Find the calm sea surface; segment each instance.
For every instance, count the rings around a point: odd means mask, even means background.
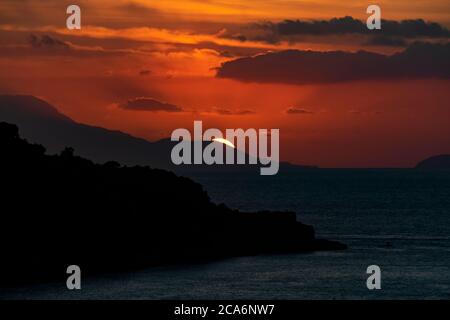
[[[157,268],[131,273],[83,280],[81,291],[71,292],[65,289],[65,283],[43,285],[0,292],[0,298],[55,299],[297,299],[450,299],[450,171],[432,172],[409,170],[332,170],[320,169],[267,177],[248,175],[233,176],[229,175],[199,176],[195,179],[204,185],[213,200],[241,210],[292,210],[298,212],[298,220],[315,226],[318,237],[342,241],[350,246],[348,251],[235,258],[208,264]],[[382,268],[382,291],[369,291],[366,287],[366,268],[374,263]]]

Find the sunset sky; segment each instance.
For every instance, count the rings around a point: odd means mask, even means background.
[[[343,1],[317,0],[152,0],[77,0],[69,2],[58,0],[0,0],[0,93],[19,93],[41,97],[78,122],[120,130],[152,141],[167,137],[177,128],[192,128],[194,120],[203,120],[205,127],[224,128],[280,128],[281,160],[325,167],[409,167],[429,156],[450,152],[450,66],[442,57],[450,38],[450,2],[446,0],[385,0],[375,2],[382,8],[383,30],[371,32],[365,28],[366,7],[375,3],[357,0]],[[82,9],[82,30],[66,29],[66,7],[77,3]],[[282,50],[298,49],[301,54],[278,55]],[[377,53],[370,56],[359,50]],[[420,46],[417,42],[430,44]]]

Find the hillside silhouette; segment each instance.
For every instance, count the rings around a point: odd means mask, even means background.
[[[267,253],[344,249],[345,245],[329,241],[315,239],[313,227],[297,222],[295,213],[275,212],[243,213],[212,203],[201,185],[167,171],[138,166],[126,167],[113,160],[100,165],[78,156],[72,148],[65,148],[59,155],[47,155],[44,146],[29,143],[20,137],[18,127],[12,124],[0,123],[0,165],[2,210],[0,216],[2,229],[1,236],[2,262],[0,266],[0,283],[10,285],[65,277],[66,267],[73,264],[81,266],[84,275],[100,272],[125,270],[161,264],[196,262],[233,256]]]
[[[168,140],[164,140],[157,142],[150,142],[119,131],[111,130],[79,123],[61,113],[53,106],[44,100],[28,95],[0,95],[0,121],[17,124],[21,130],[21,135],[30,142],[37,143],[44,145],[50,155],[59,153],[68,145],[74,148],[79,155],[100,163],[114,159],[125,165],[149,165],[167,170],[170,166],[170,153],[171,147]]]
[[[166,139],[152,142],[121,132],[79,123],[61,113],[49,103],[33,96],[25,95],[0,95],[0,121],[17,124],[20,128],[22,137],[31,142],[44,145],[50,155],[59,153],[67,146],[73,147],[80,156],[90,159],[95,162],[103,163],[113,159],[124,165],[134,166],[139,165],[169,170],[185,176],[192,176],[197,173],[232,172],[253,172],[258,174],[260,165],[229,165],[225,166],[217,165],[176,166],[172,164],[170,156],[172,148],[177,143]],[[280,171],[288,171],[307,168],[309,167],[280,163]]]

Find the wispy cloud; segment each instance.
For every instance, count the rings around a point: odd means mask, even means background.
[[[71,48],[69,44],[65,42],[55,38],[48,35],[36,36],[38,35],[32,34],[29,37],[29,42],[33,48],[67,48],[65,49]]]
[[[286,109],[286,113],[292,115],[307,115],[314,114],[314,112],[308,110],[303,108],[293,107]]]
[[[248,109],[233,109],[217,107],[215,107],[210,110],[202,112],[204,114],[208,114],[224,116],[245,116],[252,115],[256,114],[256,112],[252,110]]]
[[[130,99],[124,103],[117,104],[119,107],[126,110],[135,111],[161,112],[183,112],[182,108],[179,107],[173,104],[168,103],[159,101],[155,99],[146,97],[140,97],[136,98]]]

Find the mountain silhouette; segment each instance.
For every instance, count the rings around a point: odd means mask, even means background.
[[[0,95],[0,120],[18,125],[22,136],[30,142],[42,144],[50,154],[56,154],[60,152],[66,147],[71,147],[75,149],[78,155],[88,158],[97,163],[103,163],[113,160],[125,165],[140,165],[169,170],[184,175],[189,176],[193,174],[207,172],[254,172],[258,174],[260,165],[215,165],[211,166],[205,165],[193,165],[177,166],[173,165],[170,157],[172,148],[178,142],[173,142],[168,139],[152,142],[121,132],[78,123],[61,113],[54,107],[41,99],[26,95]],[[286,171],[313,167],[307,166],[294,165],[287,163],[280,163],[280,170]],[[246,160],[250,156],[246,155]]]
[[[0,267],[0,286],[60,279],[66,276],[65,271],[69,265],[78,264],[86,275],[102,272],[119,271],[170,263],[196,262],[235,256],[271,253],[345,249],[345,245],[335,242],[316,239],[313,227],[297,222],[295,212],[263,212],[245,213],[212,203],[201,185],[187,178],[179,177],[168,171],[139,166],[128,167],[112,161],[98,164],[77,155],[75,149],[67,148],[57,155],[47,155],[44,146],[30,143],[20,137],[17,125],[0,122],[0,174],[2,178],[0,188],[2,198],[0,245],[2,260]]]
[[[158,168],[171,168],[170,153],[171,146],[169,140],[152,143],[143,139],[137,138],[122,132],[81,124],[60,113],[57,109],[41,99],[32,96],[16,95],[0,95],[0,120],[16,124],[20,127],[21,135],[29,141],[44,145],[50,154],[55,154],[60,152],[67,146],[74,148],[80,156],[86,157],[98,163],[103,163],[113,159],[125,165],[147,165]]]
[[[424,160],[417,164],[416,168],[421,169],[450,169],[450,155],[437,155],[439,156],[434,156]]]

